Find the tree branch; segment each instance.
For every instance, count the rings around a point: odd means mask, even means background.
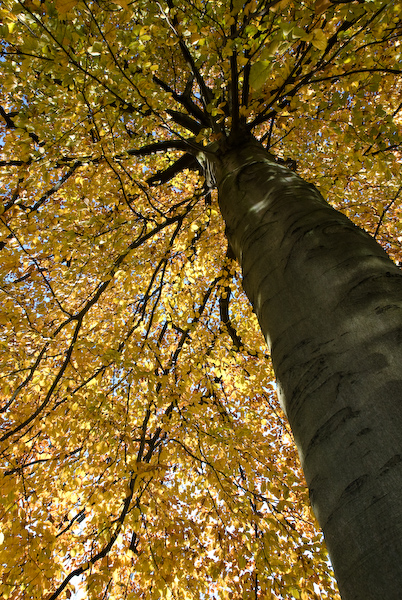
[[[171,94],[172,98],[182,105],[190,114],[203,124],[204,127],[209,127],[209,122],[208,117],[202,110],[190,97],[188,93],[188,89],[187,85],[183,94],[179,94],[165,82],[155,75],[153,77],[153,81],[159,85],[163,90]]]

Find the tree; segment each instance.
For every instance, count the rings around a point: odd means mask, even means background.
[[[148,1],[6,0],[1,10],[3,80],[1,84],[2,166],[5,193],[2,214],[2,430],[2,591],[4,598],[69,598],[79,575],[88,598],[338,598],[322,539],[307,505],[306,492],[285,418],[274,396],[277,387],[299,451],[315,511],[326,538],[343,599],[397,598],[402,581],[400,495],[401,486],[400,347],[400,271],[373,238],[377,239],[395,261],[401,259],[400,210],[400,2],[282,1]],[[268,342],[275,372],[275,381],[258,323]]]

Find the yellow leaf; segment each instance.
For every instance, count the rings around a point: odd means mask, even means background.
[[[317,14],[321,14],[321,13],[326,11],[331,5],[331,1],[329,0],[317,0],[314,7],[315,9],[315,13]]]
[[[327,39],[324,33],[321,29],[317,29],[313,30],[313,37],[311,42],[314,47],[321,50],[325,50],[325,49],[327,45]]]
[[[129,5],[129,0],[115,0],[116,4],[117,4],[123,8],[123,9],[127,10]]]
[[[71,10],[78,2],[78,0],[56,0],[55,4],[57,10],[59,14],[65,14]]]

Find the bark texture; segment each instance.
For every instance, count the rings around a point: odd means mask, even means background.
[[[227,226],[228,239],[242,267],[244,288],[253,306],[270,349],[282,404],[292,428],[309,488],[313,509],[323,530],[342,598],[346,600],[401,600],[402,590],[402,274],[375,240],[327,204],[316,188],[285,167],[275,163],[270,155],[255,141],[223,154],[217,167],[217,178],[221,211]]]

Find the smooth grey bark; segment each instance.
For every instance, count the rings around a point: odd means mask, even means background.
[[[402,593],[402,273],[374,239],[328,205],[316,188],[276,162],[255,140],[222,155],[216,169],[220,205],[229,241],[242,268],[244,289],[252,304],[271,352],[281,402],[291,425],[310,492],[311,503],[324,534],[342,598],[346,600],[401,600]]]

